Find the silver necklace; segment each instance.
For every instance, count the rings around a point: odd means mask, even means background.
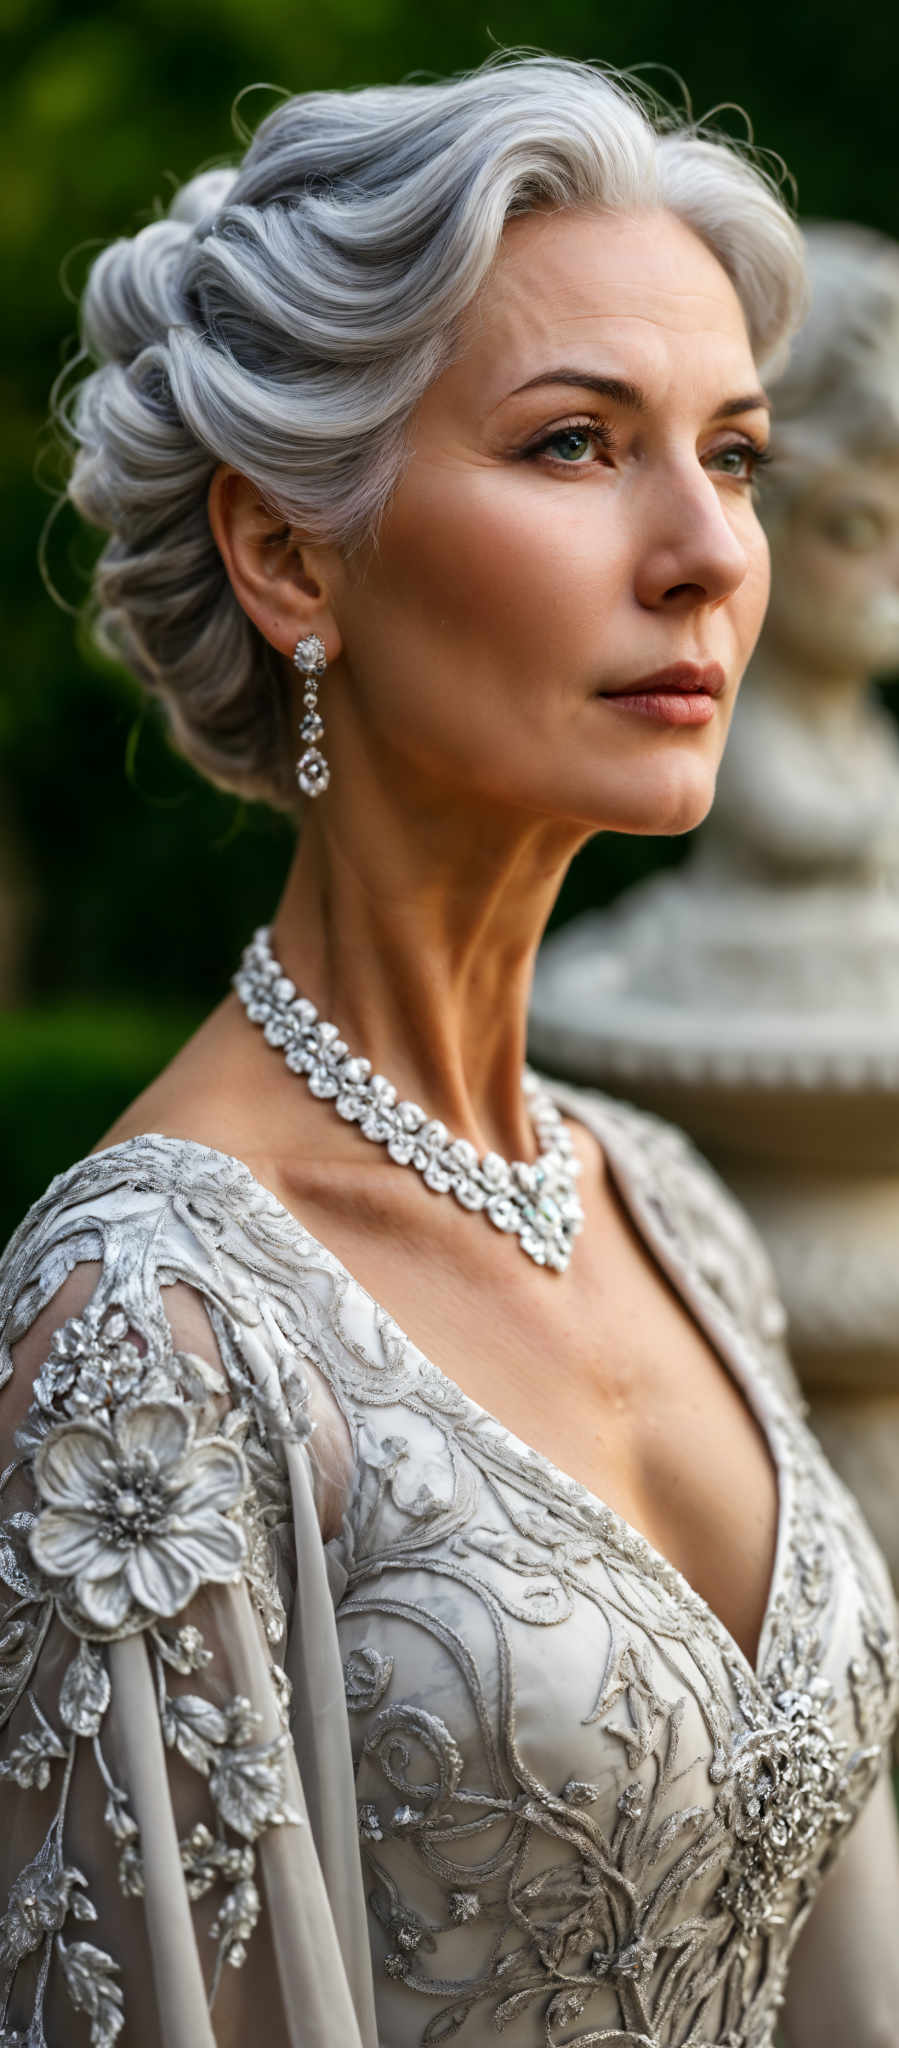
[[[464,1209],[483,1212],[497,1229],[517,1235],[521,1248],[536,1264],[564,1272],[570,1260],[575,1235],[583,1228],[583,1213],[575,1185],[581,1167],[559,1112],[534,1075],[525,1067],[521,1083],[540,1151],[537,1162],[507,1161],[492,1151],[479,1157],[475,1147],[464,1139],[452,1139],[442,1121],[430,1119],[416,1103],[397,1100],[397,1091],[384,1076],[373,1072],[369,1061],[351,1055],[336,1026],[320,1018],[313,1003],[299,994],[272,954],[268,928],[260,928],[245,951],[233,984],[250,1020],[262,1027],[268,1044],[283,1051],[289,1069],[304,1077],[312,1096],[333,1102],[338,1114],[357,1125],[367,1140],[384,1145],[395,1164],[415,1167],[431,1192],[451,1192]]]

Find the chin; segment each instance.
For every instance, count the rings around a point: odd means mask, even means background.
[[[629,775],[624,783],[611,792],[606,789],[593,812],[597,829],[639,836],[678,836],[691,831],[704,822],[714,800],[718,763],[682,757],[662,771],[658,769],[650,776]]]

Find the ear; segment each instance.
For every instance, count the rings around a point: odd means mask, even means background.
[[[237,600],[267,641],[284,656],[291,657],[298,640],[315,631],[324,643],[329,663],[341,652],[341,637],[330,603],[338,559],[336,550],[302,542],[296,530],[265,503],[256,486],[232,467],[222,464],[216,471],[207,496],[210,525]]]

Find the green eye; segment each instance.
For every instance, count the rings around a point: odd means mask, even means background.
[[[572,468],[595,467],[601,450],[612,450],[614,437],[605,422],[589,417],[581,420],[571,419],[550,432],[521,452],[530,461],[549,458],[556,466]]]
[[[765,458],[760,452],[747,443],[741,443],[720,449],[712,458],[712,464],[718,471],[741,481],[751,481]]]
[[[594,437],[593,430],[587,427],[573,427],[562,430],[546,444],[549,450],[558,455],[561,460],[571,463],[578,463],[590,449]]]
[[[771,461],[770,450],[747,439],[734,442],[715,451],[708,460],[708,467],[742,484],[750,486],[760,483],[763,470]]]

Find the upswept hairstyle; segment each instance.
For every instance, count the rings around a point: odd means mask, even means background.
[[[802,310],[803,274],[799,234],[773,180],[738,146],[680,122],[633,80],[586,64],[527,55],[499,61],[447,82],[302,94],[285,100],[261,124],[238,167],[199,174],[177,194],[166,216],[108,247],[93,263],[82,301],[82,341],[92,370],[59,405],[76,450],[68,493],[85,519],[110,535],[96,567],[94,598],[96,636],[163,702],[176,746],[217,784],[292,810],[298,803],[291,756],[289,671],[243,612],[232,592],[209,526],[206,494],[216,466],[226,460],[248,477],[275,512],[309,538],[351,548],[372,534],[402,470],[407,423],[424,390],[451,358],[459,320],[490,273],[507,219],[536,209],[593,206],[618,212],[666,206],[709,245],[736,287],[759,366],[775,364]]]

